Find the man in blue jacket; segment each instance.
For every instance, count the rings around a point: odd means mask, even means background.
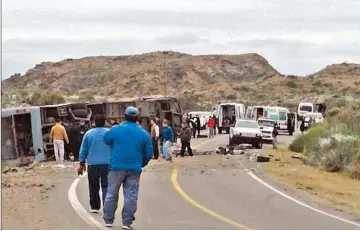
[[[86,132],[83,138],[80,149],[80,158],[79,156],[80,166],[78,171],[81,175],[85,168],[86,160],[88,165],[88,177],[90,196],[90,205],[92,213],[98,213],[101,206],[101,202],[99,194],[100,187],[100,183],[101,185],[103,197],[103,203],[107,192],[108,182],[108,175],[110,152],[110,147],[104,143],[104,135],[107,133],[108,129],[104,127],[105,125],[105,119],[104,115],[95,115],[95,125],[96,127]]]
[[[163,133],[161,139],[162,144],[163,142],[162,148],[162,152],[163,156],[166,160],[171,162],[172,160],[172,148],[174,140],[174,136],[173,131],[169,124],[169,121],[165,119],[163,122]]]
[[[113,127],[105,134],[104,139],[105,143],[111,146],[110,165],[110,169],[108,177],[108,189],[105,200],[104,209],[104,219],[106,227],[111,227],[114,221],[118,203],[118,196],[121,185],[123,185],[124,203],[122,214],[123,229],[131,229],[132,224],[135,219],[134,215],[137,209],[137,205],[139,186],[140,177],[143,167],[145,167],[151,159],[153,154],[153,149],[150,135],[142,128],[137,125],[136,122],[139,116],[139,112],[137,108],[131,106],[125,109],[125,122]]]

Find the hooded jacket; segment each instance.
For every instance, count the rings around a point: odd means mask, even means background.
[[[174,141],[173,132],[172,128],[169,126],[165,126],[163,129],[163,133],[161,138],[161,142],[168,141],[172,142]]]
[[[125,121],[124,123],[117,125],[113,127],[105,134],[104,138],[104,142],[111,147],[110,162],[110,170],[119,171],[134,171],[140,173],[142,172],[142,167],[145,167],[151,159],[153,154],[153,149],[151,140],[150,136],[144,129],[140,127],[134,122]]]
[[[109,164],[110,148],[110,147],[104,143],[104,135],[108,132],[106,131],[110,130],[104,127],[95,127],[86,132],[84,136],[81,145],[79,162],[84,162],[87,160],[88,165]]]

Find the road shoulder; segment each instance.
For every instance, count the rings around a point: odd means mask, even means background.
[[[23,168],[15,168],[14,172],[7,173],[2,175],[2,229],[61,229],[76,229],[80,230],[87,229],[91,229],[75,212],[71,206],[67,198],[67,192],[70,185],[76,177],[76,166],[72,163],[67,163],[65,168],[64,166],[56,167],[53,162],[43,163],[30,170],[26,170]]]
[[[343,217],[346,217],[352,220],[359,221],[360,213],[360,184],[358,180],[351,179],[346,175],[338,173],[329,173],[307,165],[303,164],[301,160],[293,157],[299,154],[289,152],[285,147],[281,147],[277,150],[265,149],[264,152],[273,156],[270,162],[263,165],[259,168],[257,174],[268,181],[270,181],[275,187],[284,189],[286,193],[292,196],[300,198],[307,203],[326,211],[337,214]]]

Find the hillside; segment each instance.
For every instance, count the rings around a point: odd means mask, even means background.
[[[82,95],[94,96],[98,100],[108,100],[125,97],[155,94],[162,94],[173,95],[181,99],[185,108],[208,107],[219,101],[242,101],[248,103],[281,104],[295,105],[300,99],[311,98],[318,95],[326,95],[341,94],[345,91],[350,94],[360,93],[360,64],[342,64],[332,65],[314,74],[305,77],[289,76],[284,76],[271,66],[266,59],[257,54],[227,55],[206,55],[196,56],[169,51],[127,56],[109,56],[87,57],[80,59],[67,59],[56,63],[44,62],[27,71],[25,75],[16,74],[2,82],[4,94],[16,93],[20,97],[16,100],[20,101],[36,92],[56,92],[64,96],[69,100],[76,100],[77,96]]]

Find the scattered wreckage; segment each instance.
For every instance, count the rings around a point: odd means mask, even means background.
[[[267,155],[261,154],[255,149],[254,150],[251,144],[239,144],[241,145],[237,145],[231,146],[229,145],[225,147],[217,147],[219,148],[215,149],[215,153],[225,155],[226,155],[228,159],[230,155],[246,155],[249,160],[254,160],[257,162],[269,162],[271,157]]]
[[[161,96],[157,95],[155,96],[140,97],[128,99],[124,99],[114,102],[92,103],[69,103],[52,105],[2,109],[2,161],[6,161],[9,165],[25,165],[35,160],[40,161],[49,160],[53,158],[53,146],[50,142],[50,132],[51,128],[55,123],[55,118],[60,117],[65,124],[75,124],[83,120],[90,129],[92,126],[92,121],[95,114],[99,113],[104,114],[108,120],[112,119],[120,123],[125,119],[124,111],[127,106],[136,106],[140,112],[140,118],[142,127],[150,132],[150,120],[152,119],[161,121],[165,119],[169,120],[176,136],[180,129],[182,120],[182,110],[179,102],[176,98],[169,96]],[[161,130],[162,128],[162,123],[158,123]]]

